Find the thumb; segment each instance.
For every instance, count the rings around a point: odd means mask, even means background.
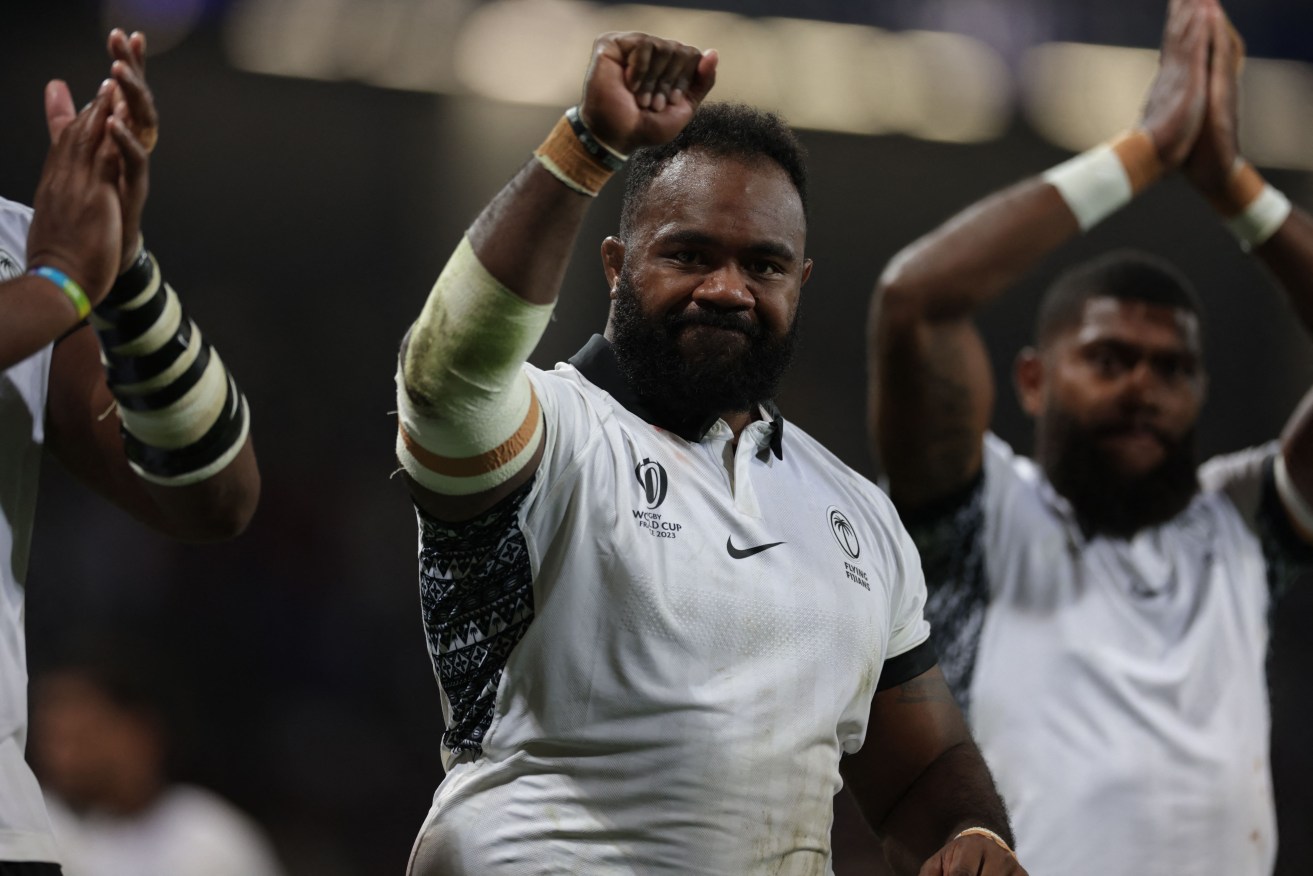
[[[687,97],[693,104],[695,108],[703,101],[714,85],[719,58],[718,52],[714,49],[709,49],[703,53],[698,65],[695,78],[688,90]]]
[[[1246,52],[1245,41],[1227,17],[1223,14],[1222,21],[1225,26],[1225,35],[1223,39],[1227,56],[1230,60],[1230,68],[1229,73],[1238,77],[1243,70]]]
[[[51,143],[57,142],[64,130],[77,117],[69,88],[63,80],[52,80],[46,86],[44,95],[46,119]]]

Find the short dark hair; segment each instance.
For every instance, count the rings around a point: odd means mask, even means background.
[[[807,207],[806,151],[791,128],[778,115],[737,103],[711,103],[701,106],[690,122],[677,137],[665,144],[636,150],[630,158],[621,212],[620,231],[622,237],[627,235],[648,190],[655,179],[676,156],[691,151],[701,151],[714,156],[739,159],[744,161],[771,160],[786,172],[800,197],[805,215]]]
[[[1044,344],[1059,332],[1076,327],[1082,319],[1085,303],[1092,298],[1109,297],[1127,301],[1138,301],[1185,310],[1202,320],[1202,304],[1194,287],[1182,272],[1164,259],[1141,251],[1122,249],[1110,252],[1070,269],[1058,277],[1045,293],[1040,303],[1035,330],[1037,342]]]

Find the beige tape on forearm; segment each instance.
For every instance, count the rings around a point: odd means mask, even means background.
[[[119,412],[125,429],[144,443],[162,449],[177,449],[193,444],[206,434],[219,418],[227,405],[233,403],[229,398],[229,375],[217,351],[213,350],[199,380],[183,395],[168,406],[154,410],[134,411],[120,405]]]
[[[231,415],[235,419],[239,418],[239,428],[234,439],[219,455],[200,467],[177,475],[163,476],[147,470],[137,463],[130,460],[129,465],[138,476],[150,482],[164,486],[179,487],[201,482],[217,474],[229,465],[238,455],[245,445],[250,429],[250,416],[248,403],[243,395],[238,391],[234,380],[229,375],[227,397]]]
[[[176,334],[183,318],[182,308],[178,295],[168,283],[164,283],[163,293],[166,297],[164,308],[161,314],[148,330],[132,340],[109,348],[108,352],[123,356],[142,356],[154,352]],[[89,321],[98,330],[112,327],[110,323],[93,311]]]
[[[156,376],[134,383],[118,383],[115,387],[117,392],[130,395],[146,395],[171,384],[190,368],[197,359],[205,345],[204,337],[194,322],[189,320],[190,326],[190,334],[186,348],[168,368]]]
[[[428,489],[447,495],[465,495],[485,491],[511,478],[528,464],[543,438],[542,414],[523,366],[549,322],[553,306],[530,304],[500,284],[480,263],[467,238],[462,240],[438,279],[413,329],[397,373],[399,429],[396,445],[398,459],[411,477]]]
[[[228,374],[218,353],[214,350],[198,382],[180,398],[161,409],[135,411],[120,405],[119,412],[125,429],[146,444],[163,449],[175,449],[185,447],[200,439],[216,422],[228,401]],[[176,336],[185,318],[178,295],[166,281],[161,292],[165,295],[165,305],[158,319],[146,330],[132,340],[109,348],[107,352],[120,356],[146,356],[154,353]],[[191,335],[186,349],[165,371],[147,380],[132,384],[118,383],[113,388],[117,395],[146,395],[170,385],[192,366],[204,346],[203,336],[195,324],[191,322]],[[161,290],[159,275],[157,270],[143,294],[120,307],[123,312],[141,306]],[[94,311],[90,321],[98,329],[112,328],[112,323]]]
[[[1009,844],[997,833],[987,828],[981,827],[972,827],[959,832],[953,839],[958,839],[970,836],[981,836],[990,840],[1003,849],[1014,858],[1016,857],[1015,853]]]
[[[120,274],[109,294],[89,316],[100,340],[108,385],[116,400],[123,433],[124,451],[132,468],[142,479],[172,488],[200,482],[219,473],[240,453],[249,433],[249,408],[220,356],[185,312],[174,289],[162,279],[157,261],[142,248],[130,266]]]

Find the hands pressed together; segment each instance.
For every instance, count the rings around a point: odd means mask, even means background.
[[[1166,170],[1182,168],[1193,185],[1211,201],[1225,199],[1231,177],[1239,163],[1237,86],[1244,55],[1244,44],[1217,0],[1170,0],[1164,32],[1160,66],[1149,93],[1140,126],[1149,133]]]
[[[149,153],[158,139],[158,118],[145,75],[145,35],[115,29],[109,36],[110,74],[89,104],[77,112],[67,83],[55,79],[45,89],[45,109],[51,144],[36,193],[27,254],[29,268],[52,267],[64,272],[80,285],[93,306],[107,294],[118,274],[132,263],[140,244],[140,222],[149,184]]]

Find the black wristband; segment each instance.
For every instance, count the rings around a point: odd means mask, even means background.
[[[604,167],[613,172],[621,170],[624,166],[626,159],[604,145],[592,133],[584,123],[578,106],[573,106],[564,111],[574,133],[591,157]]]

